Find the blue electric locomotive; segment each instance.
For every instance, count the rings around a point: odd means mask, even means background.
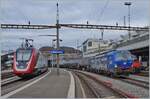
[[[114,51],[109,51],[101,53],[90,59],[90,63],[91,69],[97,72],[103,73],[113,76],[128,75],[131,71],[132,65],[133,59],[132,61],[131,53],[129,51],[123,50],[112,50]]]

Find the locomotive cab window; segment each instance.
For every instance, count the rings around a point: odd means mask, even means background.
[[[126,51],[121,51],[123,52],[119,51],[121,52],[117,52],[116,56],[116,60],[126,60],[131,59],[131,54],[130,53]]]
[[[31,56],[32,50],[18,50],[16,53],[16,57],[17,61],[28,61],[29,60]]]

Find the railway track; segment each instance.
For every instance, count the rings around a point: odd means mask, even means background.
[[[10,92],[15,90],[21,87],[27,83],[25,82],[29,81],[24,79],[18,79],[14,78],[10,80],[9,80],[1,85],[1,94],[2,96],[9,93]]]
[[[1,79],[3,80],[8,78],[16,76],[11,72],[7,72],[5,73],[1,73]]]
[[[106,82],[101,81],[98,79],[92,76],[79,71],[73,71],[83,82],[89,89],[93,94],[94,97],[90,97],[93,98],[104,98],[108,97],[113,98],[136,98],[136,97],[121,91],[121,90],[114,88],[113,88],[111,84]]]
[[[19,81],[23,78],[20,78],[16,76],[15,76],[13,77],[12,77],[5,79],[1,81],[1,87],[4,86],[6,86],[8,84]]]
[[[84,78],[84,76],[75,72],[74,73],[82,82],[82,84],[83,82],[85,86],[89,89],[90,93],[90,94],[91,95],[87,96],[88,98],[90,96],[90,98],[100,98],[100,96],[93,86],[87,81],[88,80]],[[86,91],[87,91],[87,90],[86,89]]]
[[[130,78],[128,77],[124,77],[126,78],[118,79],[120,80],[134,85],[148,89],[149,89],[149,82],[144,81]]]

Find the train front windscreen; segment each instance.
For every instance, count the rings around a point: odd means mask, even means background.
[[[16,53],[16,57],[17,61],[29,61],[29,60],[31,56],[32,50],[18,50]]]
[[[16,67],[19,69],[26,69],[27,67],[28,62],[30,59],[32,52],[32,50],[30,49],[28,50],[24,49],[26,50],[20,49],[18,51],[17,49],[16,56]]]
[[[116,59],[117,61],[124,60],[131,60],[132,58],[130,52],[126,51],[120,51],[116,53]]]

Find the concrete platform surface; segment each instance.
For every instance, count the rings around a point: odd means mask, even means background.
[[[40,80],[34,84],[16,93],[9,97],[12,98],[67,98],[68,96],[68,92],[70,85],[70,79],[71,79],[68,71],[62,70],[64,69],[58,69],[60,70],[59,73],[60,73],[58,77],[57,72],[57,70],[55,69],[51,69],[51,73],[50,73],[45,77]]]

